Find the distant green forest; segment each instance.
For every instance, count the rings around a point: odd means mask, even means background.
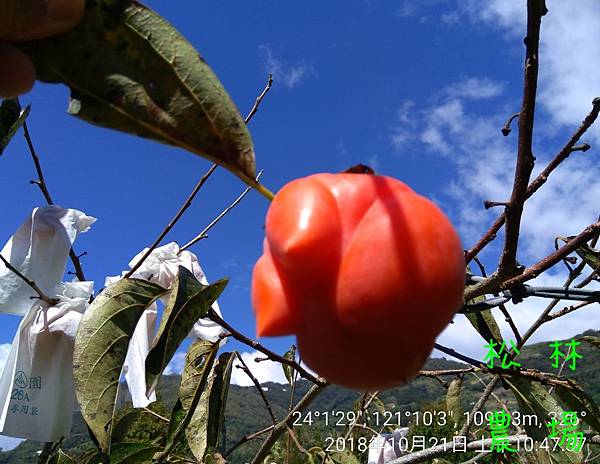
[[[242,387],[233,385],[230,389],[226,412],[224,449],[228,450],[245,436],[269,426],[272,422],[255,387]],[[362,397],[361,393],[337,387],[330,387],[323,392],[309,409],[314,412],[319,411],[320,419],[311,425],[305,424],[296,427],[297,434],[306,448],[323,444],[324,437],[344,433],[344,429],[331,424],[333,418],[339,418],[342,412],[352,411],[355,404]],[[420,377],[401,387],[381,392],[379,396],[387,411],[400,412],[400,418],[408,412],[416,412],[428,405],[438,404],[445,399],[446,387],[436,379]],[[575,372],[565,368],[563,375],[580,383],[596,402],[600,404],[600,350],[583,342],[577,351],[583,355]],[[551,365],[550,355],[551,351],[547,343],[536,343],[523,349],[518,359],[522,366],[547,372],[558,372]],[[180,377],[175,375],[163,377],[158,388],[158,401],[150,407],[158,415],[168,417],[176,400]],[[132,441],[158,436],[166,424],[156,415],[146,414],[133,423],[126,436]],[[277,418],[284,418],[290,403],[291,387],[286,384],[264,383],[263,389]],[[63,449],[71,455],[78,455],[93,446],[80,414],[76,412],[71,437],[64,440]],[[30,464],[35,462],[42,444],[26,440],[13,450],[0,453],[0,464]],[[482,384],[474,375],[467,375],[464,379],[461,399],[463,410],[468,410],[484,388]],[[228,463],[237,464],[249,462],[260,444],[260,438],[245,443],[236,449],[228,458]],[[466,367],[461,363],[437,358],[428,361],[424,369],[433,370],[460,368]],[[511,394],[500,385],[494,393],[511,407],[515,406]],[[308,381],[298,381],[294,393],[294,401],[298,400],[311,386]],[[600,332],[591,330],[582,335],[600,336]],[[330,423],[328,428],[324,423],[325,412],[329,413]],[[131,407],[126,403],[121,414],[125,414]],[[488,407],[493,408],[498,406],[492,399]],[[408,422],[400,424],[406,427]]]

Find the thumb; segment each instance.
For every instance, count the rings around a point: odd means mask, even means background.
[[[67,31],[77,24],[83,14],[85,0],[0,0],[0,39],[11,41],[27,40],[45,37]]]

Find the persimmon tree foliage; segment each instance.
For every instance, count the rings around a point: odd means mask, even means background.
[[[78,402],[96,448],[83,456],[67,456],[58,442],[45,444],[39,463],[162,463],[225,463],[233,450],[256,438],[263,440],[251,463],[289,462],[293,454],[300,462],[349,464],[364,462],[364,452],[330,451],[321,443],[301,443],[291,426],[298,413],[304,411],[332,381],[362,388],[378,384],[353,376],[356,370],[336,371],[319,357],[319,342],[325,342],[333,325],[317,337],[296,326],[298,313],[282,314],[280,310],[309,311],[287,306],[291,294],[294,305],[302,305],[302,288],[286,288],[285,297],[272,291],[279,283],[264,277],[285,259],[281,252],[292,231],[273,218],[283,212],[273,212],[267,223],[267,246],[255,272],[254,296],[260,330],[266,334],[296,333],[307,360],[323,378],[308,371],[300,363],[294,347],[281,356],[234,329],[211,306],[226,288],[226,279],[204,285],[183,266],[170,289],[132,277],[138,266],[158,247],[213,172],[222,165],[249,186],[223,214],[239,203],[251,187],[271,201],[273,194],[258,182],[252,138],[246,126],[271,86],[271,79],[244,120],[221,84],[199,54],[166,20],[134,0],[88,0],[84,19],[75,30],[54,38],[18,44],[33,59],[42,81],[65,84],[72,90],[68,112],[89,122],[183,148],[214,162],[147,252],[123,278],[97,295],[81,321],[75,343],[73,371]],[[577,235],[560,239],[554,252],[525,269],[517,260],[521,216],[527,201],[573,152],[591,148],[578,142],[600,113],[600,98],[592,101],[592,110],[552,161],[534,179],[532,145],[537,84],[540,27],[547,10],[544,0],[528,0],[522,107],[501,132],[509,136],[512,121],[518,118],[518,144],[512,193],[508,201],[488,203],[504,210],[479,241],[465,251],[465,264],[456,252],[457,242],[441,214],[429,223],[417,226],[406,219],[416,241],[425,229],[436,241],[434,228],[443,224],[446,239],[450,239],[446,257],[452,273],[442,266],[413,298],[433,288],[439,290],[426,305],[414,303],[424,313],[437,304],[446,304],[441,319],[432,321],[430,333],[410,333],[412,343],[401,349],[414,363],[388,378],[382,372],[381,386],[391,386],[414,375],[437,378],[448,389],[447,408],[459,410],[463,376],[485,374],[486,386],[467,417],[481,411],[499,384],[513,393],[521,413],[536,415],[538,424],[509,429],[509,443],[515,444],[531,438],[539,443],[551,434],[550,419],[570,410],[579,413],[579,429],[588,439],[585,447],[575,451],[564,446],[518,454],[496,453],[481,457],[480,462],[581,463],[589,449],[600,442],[600,415],[598,407],[576,382],[554,374],[513,366],[504,370],[437,344],[435,348],[470,365],[464,368],[444,371],[419,371],[434,339],[456,310],[467,317],[484,343],[505,343],[491,309],[500,308],[514,333],[516,345],[507,351],[509,360],[518,359],[519,351],[542,325],[599,300],[597,294],[585,288],[597,278],[600,254],[594,247],[600,233],[600,222],[589,225]],[[237,353],[222,349],[220,342],[198,340],[189,347],[175,406],[168,418],[168,431],[155,440],[127,441],[125,433],[134,416],[148,413],[142,409],[116,414],[118,386],[130,339],[143,312],[160,297],[167,302],[145,366],[148,392],[154,388],[159,377],[198,319],[207,318],[225,328],[226,334],[281,364],[293,389],[300,378],[313,384],[304,397],[290,407],[286,417],[276,418],[257,381]],[[240,364],[253,380],[272,418],[272,426],[252,434],[230,449],[223,449],[222,432],[232,366]],[[30,108],[21,108],[17,100],[4,100],[0,110],[0,153],[21,128],[28,142],[38,174],[37,183],[49,205],[53,202],[26,124]],[[550,298],[551,302],[526,332],[520,334],[504,304],[512,300],[515,304],[529,297]],[[541,288],[525,284],[561,262],[570,270],[563,288]],[[504,229],[504,242],[496,270],[487,274],[476,257]],[[356,340],[347,340],[342,351],[356,350],[362,363],[398,346],[391,336],[364,350]],[[353,307],[351,282],[340,291],[345,294],[349,319],[366,331],[382,323],[364,314],[365,307]],[[452,453],[452,446],[436,446],[391,460],[395,464],[427,461]],[[473,428],[472,420],[456,420],[455,428],[473,451],[485,441]],[[402,301],[402,317],[411,319],[410,292],[395,294],[400,283],[385,288],[391,302]],[[357,410],[384,409],[375,392],[369,392],[357,404]],[[318,282],[333,278],[329,268],[315,265]],[[359,432],[371,438],[385,429],[364,425]],[[21,275],[43,301],[52,301],[25,275]],[[77,254],[70,252],[79,280],[85,280]],[[363,298],[370,307],[378,304],[365,286]],[[429,250],[413,249],[415,260],[425,259]],[[345,438],[354,436],[360,427],[350,423]],[[397,195],[418,203],[407,188]],[[558,306],[565,299],[581,301],[562,309]],[[319,315],[312,311],[310,324],[319,324]],[[384,319],[399,317],[394,312],[380,316]],[[204,237],[205,230],[182,250]],[[393,323],[393,330],[403,332],[402,324]],[[288,452],[282,451],[282,437],[287,440]],[[466,263],[468,271],[464,285],[462,272]],[[394,283],[373,282],[371,288]],[[598,346],[600,341],[593,337],[586,341]],[[291,214],[302,214],[302,203]],[[394,310],[388,301],[381,308]],[[567,426],[558,423],[559,432]]]

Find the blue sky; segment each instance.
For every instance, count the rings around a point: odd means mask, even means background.
[[[470,246],[492,221],[496,212],[485,212],[481,206],[484,199],[506,200],[513,174],[517,131],[505,139],[499,132],[506,118],[519,109],[523,58],[524,2],[430,0],[423,2],[382,1],[236,2],[168,2],[151,0],[146,3],[168,18],[205,57],[245,116],[272,71],[275,85],[250,125],[264,184],[274,191],[292,179],[316,172],[335,172],[360,162],[372,165],[378,172],[398,178],[438,203],[458,226],[465,246]],[[86,275],[101,289],[105,276],[120,274],[132,257],[154,240],[210,165],[206,160],[173,148],[89,125],[65,114],[68,92],[64,87],[38,84],[21,102],[33,104],[29,123],[52,195],[60,206],[79,209],[99,219],[90,232],[79,238],[75,250],[89,253],[82,260]],[[556,152],[591,108],[591,98],[600,95],[600,70],[594,66],[600,53],[600,6],[592,0],[578,2],[577,8],[549,0],[550,13],[544,21],[541,55],[540,94],[535,150],[540,168]],[[231,282],[219,302],[226,320],[244,333],[255,333],[249,293],[251,267],[262,252],[263,224],[268,202],[254,191],[191,251],[197,254],[210,281],[229,275]],[[519,258],[524,264],[533,263],[551,250],[553,237],[578,232],[599,215],[598,154],[596,146],[586,154],[575,154],[527,208]],[[24,142],[19,136],[0,159],[0,242],[4,242],[43,199],[37,188],[28,183],[36,175]],[[192,207],[167,238],[183,244],[194,236],[245,188],[236,177],[220,168],[201,191]],[[569,316],[562,324],[546,326],[537,339],[564,338],[600,324],[597,306]],[[476,335],[464,338],[465,322],[461,315],[440,340],[474,356],[482,356],[483,346]],[[0,314],[0,344],[10,344],[20,319]],[[514,310],[523,330],[538,315],[541,305],[533,301]],[[283,353],[293,341],[291,337],[264,340],[266,345]],[[557,285],[565,276],[559,268],[539,281]],[[497,260],[498,247],[491,247],[483,257],[491,270]],[[278,368],[264,368],[264,378],[281,378]],[[597,127],[584,138],[593,145],[600,141]],[[231,342],[231,349],[249,350]]]

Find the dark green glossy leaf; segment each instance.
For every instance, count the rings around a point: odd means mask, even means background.
[[[109,454],[110,450],[112,422],[120,376],[131,336],[142,313],[153,301],[165,294],[166,290],[159,286],[143,280],[131,279],[123,279],[105,289],[94,301],[81,319],[75,342],[74,357],[74,378],[77,397],[83,417],[99,444],[102,451]]]
[[[243,119],[226,91],[214,73],[195,49],[173,26],[153,11],[134,0],[87,0],[85,15],[78,27],[60,36],[18,44],[21,49],[30,55],[36,66],[40,80],[66,84],[71,90],[70,113],[94,124],[130,133],[180,147],[218,163],[229,169],[249,184],[256,177],[253,144]]]
[[[161,374],[168,364],[183,340],[187,337],[193,326],[200,318],[205,317],[212,304],[217,300],[227,284],[228,280],[220,280],[208,286],[203,285],[195,278],[193,274],[184,267],[180,266],[178,275],[173,284],[169,299],[165,307],[158,331],[150,351],[146,359],[146,377],[149,391],[154,389],[159,379]]]
[[[14,136],[23,125],[30,112],[30,105],[23,109],[22,110],[17,99],[4,99],[0,104],[0,156],[2,154]]]

